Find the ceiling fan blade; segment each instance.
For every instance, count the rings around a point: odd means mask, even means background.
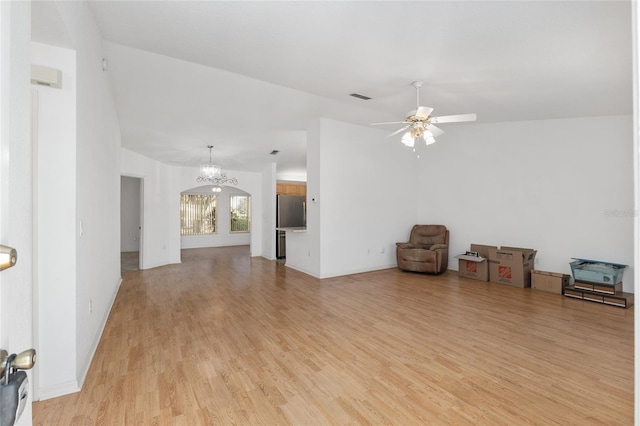
[[[437,137],[443,134],[444,132],[444,131],[432,124],[430,124],[426,126],[426,130],[430,131],[433,135],[435,137]]]
[[[404,124],[407,122],[403,121],[397,121],[395,122],[386,122],[372,123],[369,125],[378,125],[395,124]]]
[[[419,118],[427,119],[433,110],[434,109],[429,107],[419,106],[414,115]]]
[[[444,123],[461,122],[476,121],[477,116],[474,112],[470,114],[451,115],[445,116],[437,117],[433,117],[429,120],[433,123]]]
[[[410,128],[411,126],[412,125],[408,125],[406,126],[401,128],[388,135],[387,137],[393,136],[406,130]]]

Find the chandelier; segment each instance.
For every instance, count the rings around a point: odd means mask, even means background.
[[[197,178],[197,182],[205,182],[214,185],[212,190],[217,196],[222,190],[220,185],[229,184],[237,185],[238,181],[235,177],[231,178],[224,174],[219,166],[212,163],[212,152],[213,146],[208,144],[209,152],[209,163],[205,164],[200,167],[200,174]]]
[[[420,139],[424,139],[426,145],[430,145],[435,143],[435,137],[433,133],[429,130],[427,130],[425,124],[421,122],[415,122],[410,128],[402,137],[401,142],[406,146],[413,148]]]

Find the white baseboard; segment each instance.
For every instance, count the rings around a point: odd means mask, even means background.
[[[298,271],[316,278],[321,278],[309,271],[301,268],[295,267],[285,263],[285,266],[294,270]]]
[[[393,263],[395,264],[381,265],[377,266],[368,268],[355,269],[351,270],[347,270],[339,272],[330,273],[326,274],[322,274],[319,278],[323,279],[327,278],[331,278],[341,276],[370,272],[388,269],[397,268],[397,264]]]
[[[40,401],[49,399],[74,393],[80,391],[81,387],[76,380],[64,383],[59,384],[46,388],[40,388],[38,397]]]
[[[341,276],[357,274],[362,273],[388,269],[397,268],[396,264],[381,265],[376,267],[357,269],[344,271],[337,273],[322,274],[321,276],[316,275],[304,269],[291,266],[285,263],[285,266],[295,270],[317,278],[322,279],[331,278]]]
[[[97,333],[92,344],[89,352],[89,356],[86,358],[84,363],[79,371],[78,381],[79,391],[83,385],[87,375],[96,351],[101,339],[107,321],[120,288],[122,282],[122,278],[120,278],[115,292],[110,303],[109,308],[106,312],[105,316],[102,320],[100,327],[99,333]]]

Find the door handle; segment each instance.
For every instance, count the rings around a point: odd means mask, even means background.
[[[15,265],[17,261],[17,253],[16,249],[4,245],[0,245],[0,271],[11,267]]]
[[[0,383],[0,426],[12,426],[21,415],[27,403],[29,384],[27,374],[23,371],[18,371],[29,369],[34,366],[36,359],[36,351],[33,349],[29,349],[17,354],[11,354],[10,356],[6,350],[0,350],[0,362],[2,363],[3,377]]]

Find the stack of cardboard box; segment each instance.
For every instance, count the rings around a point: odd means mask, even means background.
[[[582,259],[576,259],[571,264],[572,272],[574,276],[574,284],[570,286],[570,276],[566,274],[533,270],[535,258],[537,251],[532,249],[513,247],[501,247],[471,244],[469,252],[456,256],[459,262],[458,275],[478,280],[505,284],[521,288],[530,287],[534,289],[560,294],[570,297],[627,308],[633,305],[633,294],[622,292],[622,274],[626,265]]]
[[[564,288],[564,296],[605,304],[626,308],[632,306],[633,302],[633,294],[622,292],[622,278],[624,269],[628,266],[609,262],[597,261],[586,259],[575,259],[570,263],[574,280],[574,285]]]
[[[456,256],[459,260],[459,275],[483,281],[489,281],[513,286],[522,288],[531,286],[531,273],[537,251],[532,249],[513,247],[501,247],[472,244],[469,252],[465,254]]]

